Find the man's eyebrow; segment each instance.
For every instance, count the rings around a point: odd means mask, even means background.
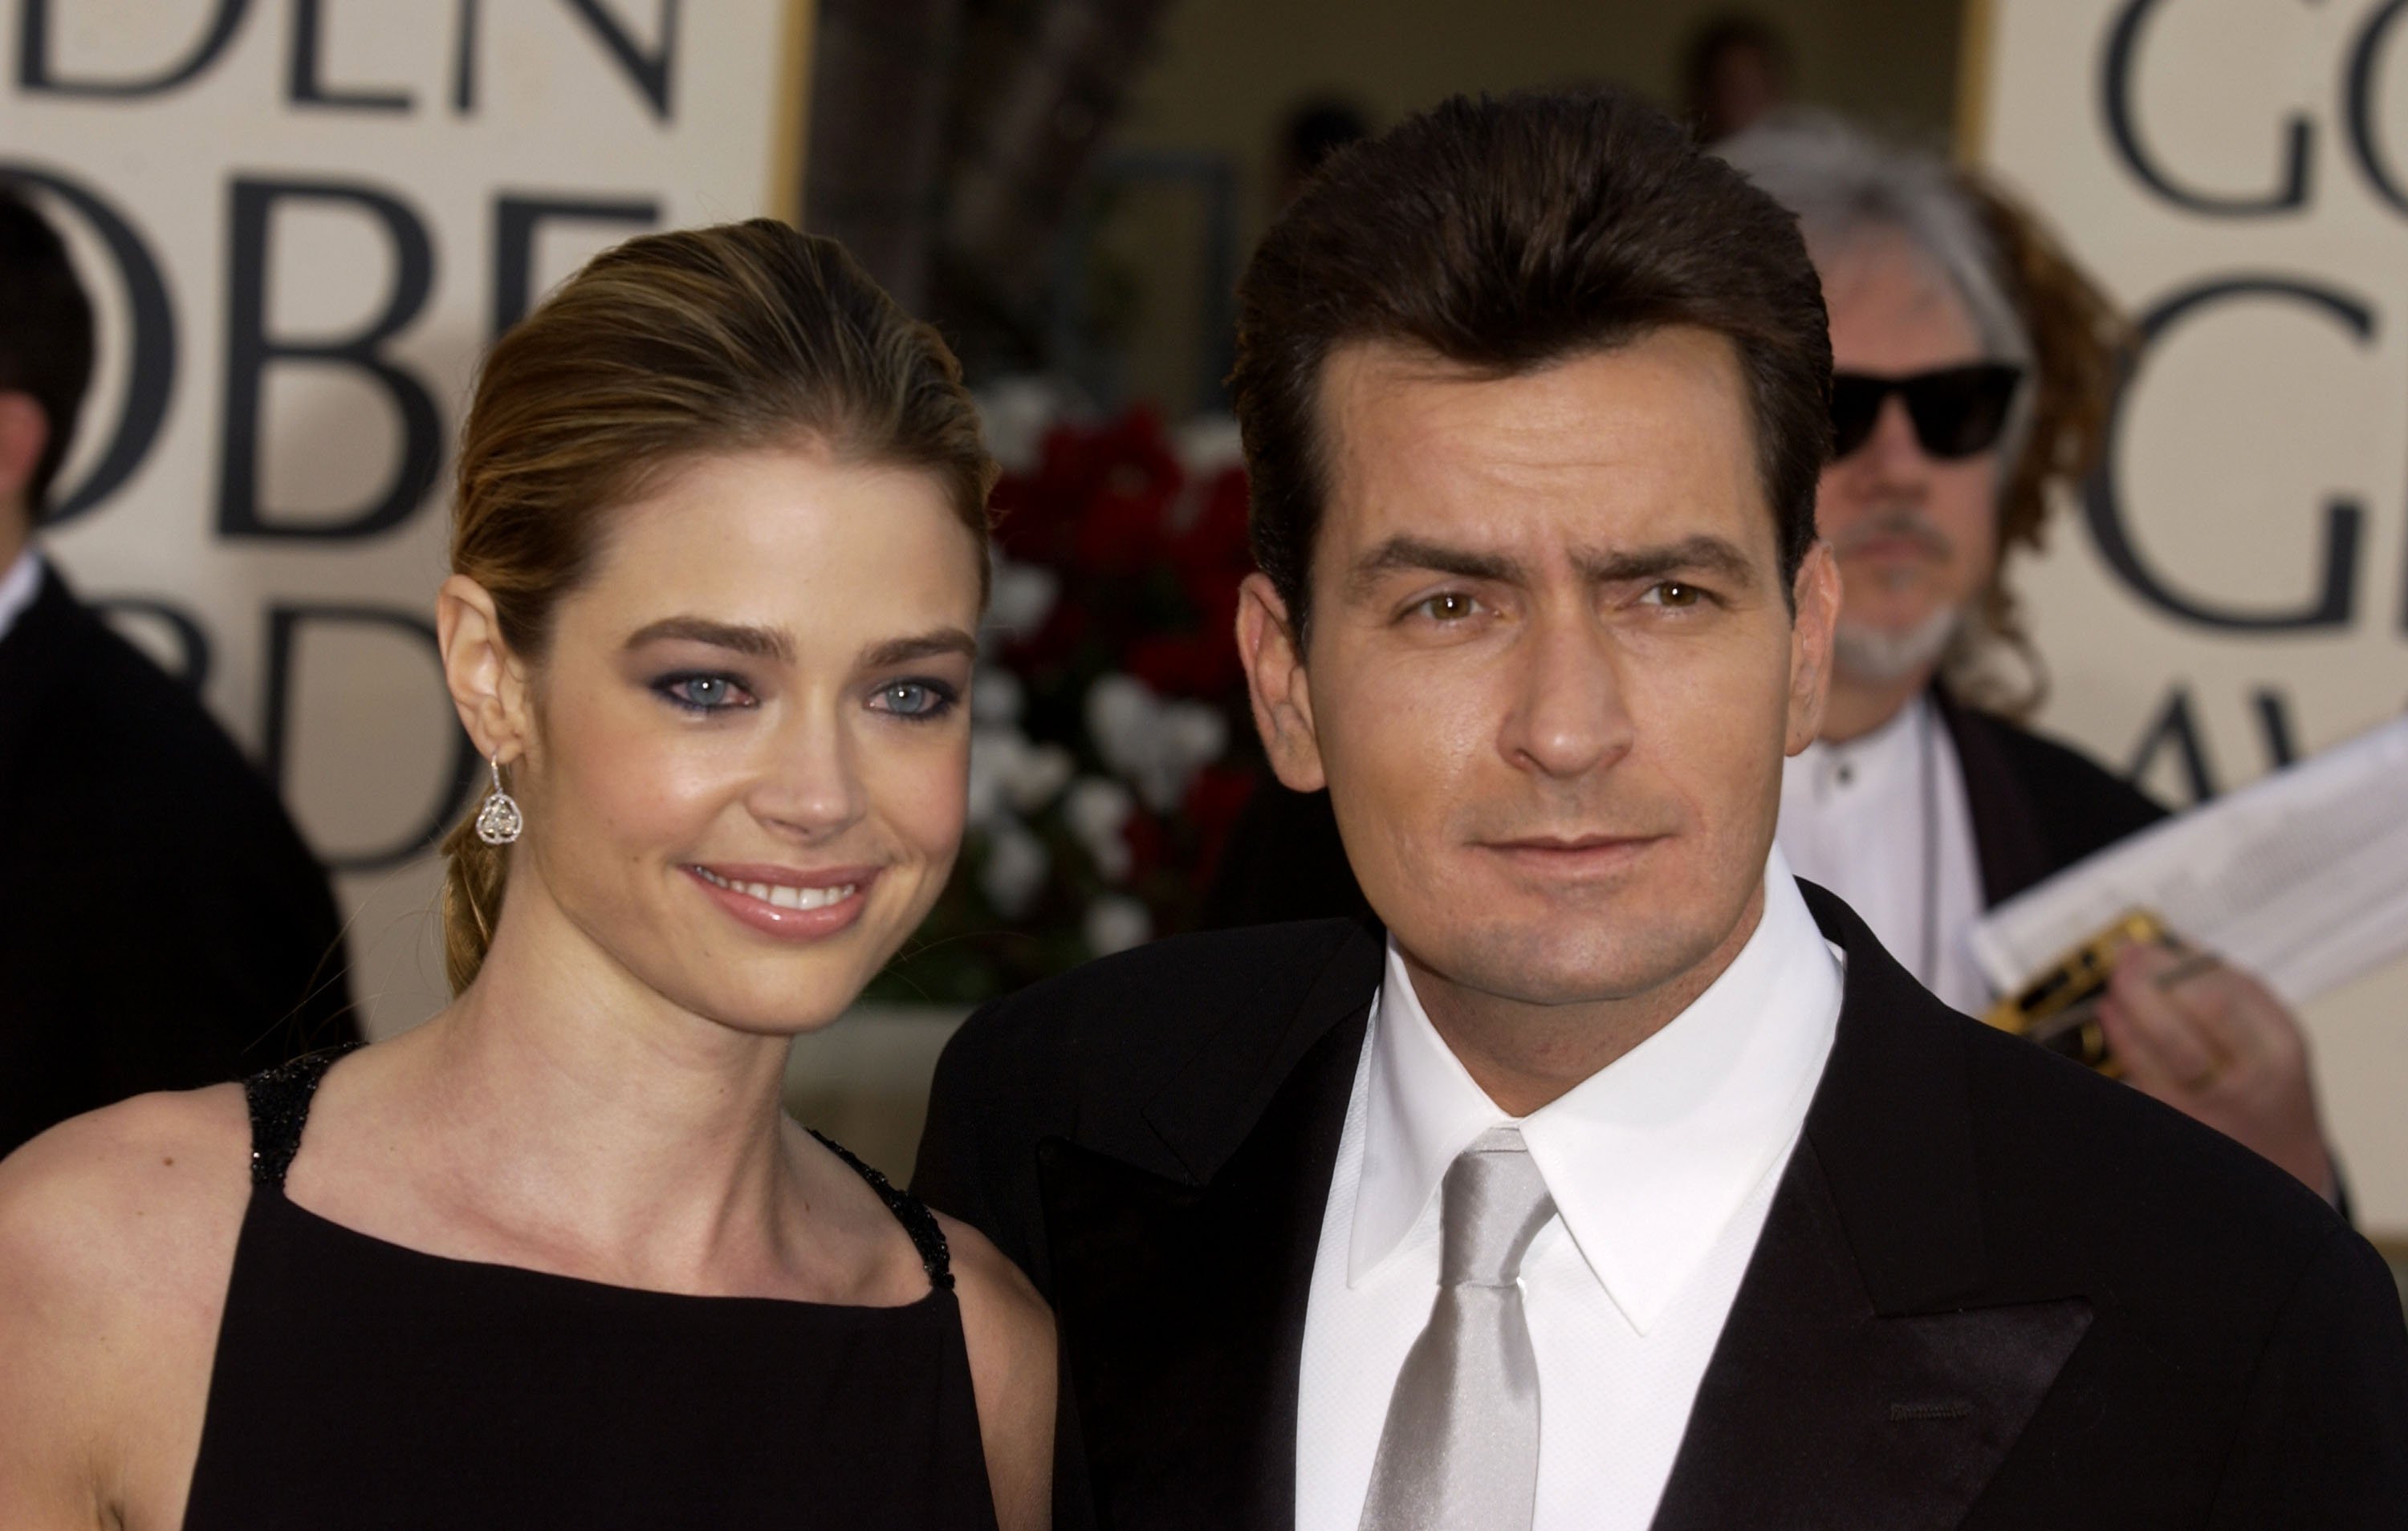
[[[1391,537],[1365,553],[1355,563],[1349,577],[1350,589],[1360,594],[1384,575],[1395,572],[1431,572],[1469,579],[1511,583],[1523,581],[1524,572],[1518,562],[1505,555],[1447,546],[1407,535]]]
[[[754,657],[792,664],[797,651],[793,637],[781,629],[749,624],[730,623],[695,616],[676,616],[651,622],[631,635],[624,647],[629,651],[664,639],[679,639],[698,642]]]
[[[1618,583],[1696,571],[1717,575],[1740,588],[1753,588],[1757,573],[1742,550],[1720,537],[1702,534],[1660,546],[1578,555],[1579,567],[1587,579],[1598,583]]]
[[[970,634],[956,628],[944,628],[880,644],[866,651],[863,661],[864,668],[883,668],[930,657],[953,654],[976,658],[977,642]]]

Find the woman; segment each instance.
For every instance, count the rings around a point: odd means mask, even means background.
[[[972,639],[984,603],[987,459],[953,360],[829,242],[763,222],[640,238],[597,259],[492,351],[462,440],[452,573],[437,597],[443,661],[462,722],[492,763],[493,794],[452,839],[444,913],[453,1003],[416,1031],[336,1061],[322,1055],[238,1086],[139,1098],[64,1124],[0,1166],[0,1525],[53,1528],[814,1524],[1035,1527],[1046,1520],[1054,1379],[1051,1319],[1028,1284],[973,1231],[924,1210],[783,1117],[779,1095],[791,1037],[836,1019],[924,914],[946,879],[964,823]]]

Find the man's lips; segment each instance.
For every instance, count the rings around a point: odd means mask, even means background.
[[[882,869],[867,866],[801,868],[758,864],[695,863],[681,867],[707,897],[740,922],[764,933],[786,938],[809,939],[830,935],[850,926],[861,916],[867,894]]]
[[[1498,854],[1524,870],[1562,875],[1585,875],[1612,870],[1634,860],[1669,836],[1596,835],[1560,837],[1547,836],[1485,839],[1475,842],[1479,848]]]

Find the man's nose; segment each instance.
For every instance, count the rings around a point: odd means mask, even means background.
[[[866,796],[854,740],[838,720],[816,712],[795,715],[767,740],[769,751],[747,803],[757,819],[810,843],[830,838],[858,821],[865,813]]]
[[[1574,778],[1612,763],[1629,751],[1633,733],[1618,675],[1612,636],[1589,611],[1568,612],[1534,622],[1517,652],[1512,698],[1500,737],[1501,751],[1516,768],[1555,778]]]
[[[1882,401],[1872,431],[1859,452],[1865,469],[1883,486],[1896,488],[1919,488],[1928,481],[1934,462],[1922,445],[1903,398],[1894,393]]]

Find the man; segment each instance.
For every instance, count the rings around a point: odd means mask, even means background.
[[[353,1037],[338,922],[325,880],[268,787],[193,698],[79,602],[33,545],[86,393],[93,351],[92,309],[58,235],[24,200],[0,191],[0,1155],[58,1121],[139,1092],[217,1083]]]
[[[1779,839],[1796,873],[1839,893],[1918,980],[1952,1005],[1978,1015],[1991,996],[1972,960],[1970,934],[1981,912],[2164,815],[2156,804],[2077,753],[2023,730],[1980,703],[2028,701],[2000,678],[2001,657],[2020,643],[2003,570],[2015,546],[2034,546],[2051,500],[2093,460],[2117,371],[2107,302],[2021,213],[1928,156],[1890,147],[1819,115],[1756,128],[1718,150],[1801,218],[1830,314],[1837,453],[1821,479],[1817,516],[1844,578],[1830,693],[1819,743],[1788,763]],[[2228,966],[2202,970],[2159,947],[2127,953],[2102,1021],[2130,1082],[2250,1146],[2326,1195],[2338,1195],[2300,1026],[2258,981]]]
[[[1783,762],[1819,729],[1840,590],[1812,512],[1827,443],[1829,352],[1816,277],[1789,219],[1663,116],[1611,93],[1453,101],[1337,158],[1266,237],[1243,281],[1236,397],[1253,478],[1255,553],[1239,625],[1259,728],[1283,781],[1328,791],[1347,854],[1381,925],[1326,921],[1168,940],[1039,986],[972,1017],[940,1063],[915,1188],[993,1235],[1055,1304],[1065,1354],[1060,1524],[1128,1527],[2130,1526],[2390,1524],[2408,1494],[2408,1339],[2385,1266],[2323,1203],[2261,1160],[2133,1092],[1949,1011],[1911,980],[1841,901],[1794,881],[1772,843]]]

